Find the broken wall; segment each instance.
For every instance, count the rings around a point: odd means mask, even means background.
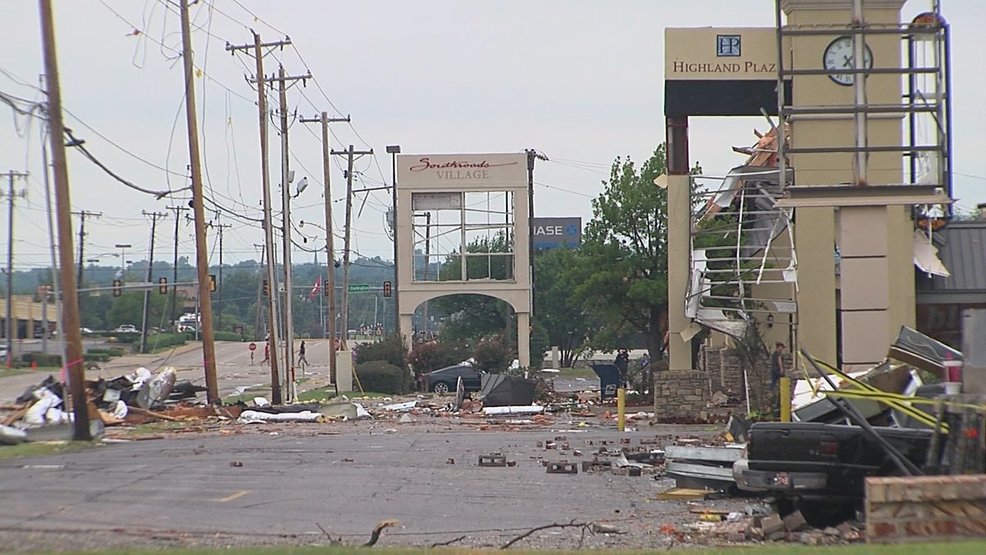
[[[745,402],[747,392],[744,376],[742,360],[735,348],[703,346],[701,356],[705,369],[708,374],[712,393],[718,391],[737,393]],[[752,409],[774,408],[774,396],[770,389],[770,375],[769,358],[764,358],[748,369],[746,376],[749,381],[750,404]],[[789,352],[785,351],[784,364],[789,376],[796,378],[793,374],[793,358]]]

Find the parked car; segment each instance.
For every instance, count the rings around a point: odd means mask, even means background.
[[[81,327],[81,334],[84,335],[91,335],[95,332],[89,328],[85,327]]]
[[[7,359],[8,353],[6,345],[0,345],[0,363],[6,363]]]
[[[770,494],[778,500],[782,513],[799,508],[811,524],[826,525],[852,517],[854,512],[861,508],[865,493],[865,478],[869,476],[887,476],[899,474],[898,468],[883,447],[861,427],[807,422],[775,423],[755,423],[750,429],[745,456],[733,464],[733,476],[740,490]],[[927,429],[874,427],[875,432],[917,467],[923,466],[931,443],[932,431]]]
[[[128,324],[123,324],[113,330],[114,333],[138,333],[137,329],[134,325]]]
[[[445,394],[456,389],[458,378],[462,378],[464,387],[467,392],[472,391],[479,391],[481,388],[481,371],[469,365],[462,364],[443,368],[424,374],[426,390],[441,394]]]

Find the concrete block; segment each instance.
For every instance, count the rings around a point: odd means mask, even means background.
[[[774,513],[763,518],[762,523],[762,528],[764,535],[769,537],[772,534],[779,531],[783,532],[785,529],[784,519],[778,514]]]
[[[804,529],[807,525],[805,518],[800,511],[795,511],[783,518],[784,528],[788,531],[798,531]]]

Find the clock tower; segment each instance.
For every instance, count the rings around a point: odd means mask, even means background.
[[[913,133],[915,117],[944,115],[947,95],[941,80],[923,106],[914,100],[915,79],[942,75],[941,59],[917,69],[904,57],[914,52],[915,42],[938,37],[944,25],[939,17],[928,27],[900,23],[901,0],[778,0],[778,82],[793,81],[791,101],[779,103],[779,117],[790,129],[790,142],[779,148],[780,160],[794,170],[795,180],[778,206],[795,207],[795,248],[798,258],[798,342],[821,360],[847,366],[869,366],[882,361],[901,326],[915,327],[914,258],[915,225],[912,215],[914,205],[947,204],[947,154],[944,132],[923,139]],[[919,179],[914,171],[914,160],[928,161],[933,169]]]

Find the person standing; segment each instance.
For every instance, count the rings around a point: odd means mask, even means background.
[[[783,361],[783,357],[785,346],[783,342],[775,342],[775,350],[771,353],[770,360],[770,368],[771,390],[776,390],[780,379],[784,374]]]
[[[627,384],[627,376],[629,364],[629,355],[627,349],[620,349],[614,361],[620,376],[620,388],[626,388]]]

